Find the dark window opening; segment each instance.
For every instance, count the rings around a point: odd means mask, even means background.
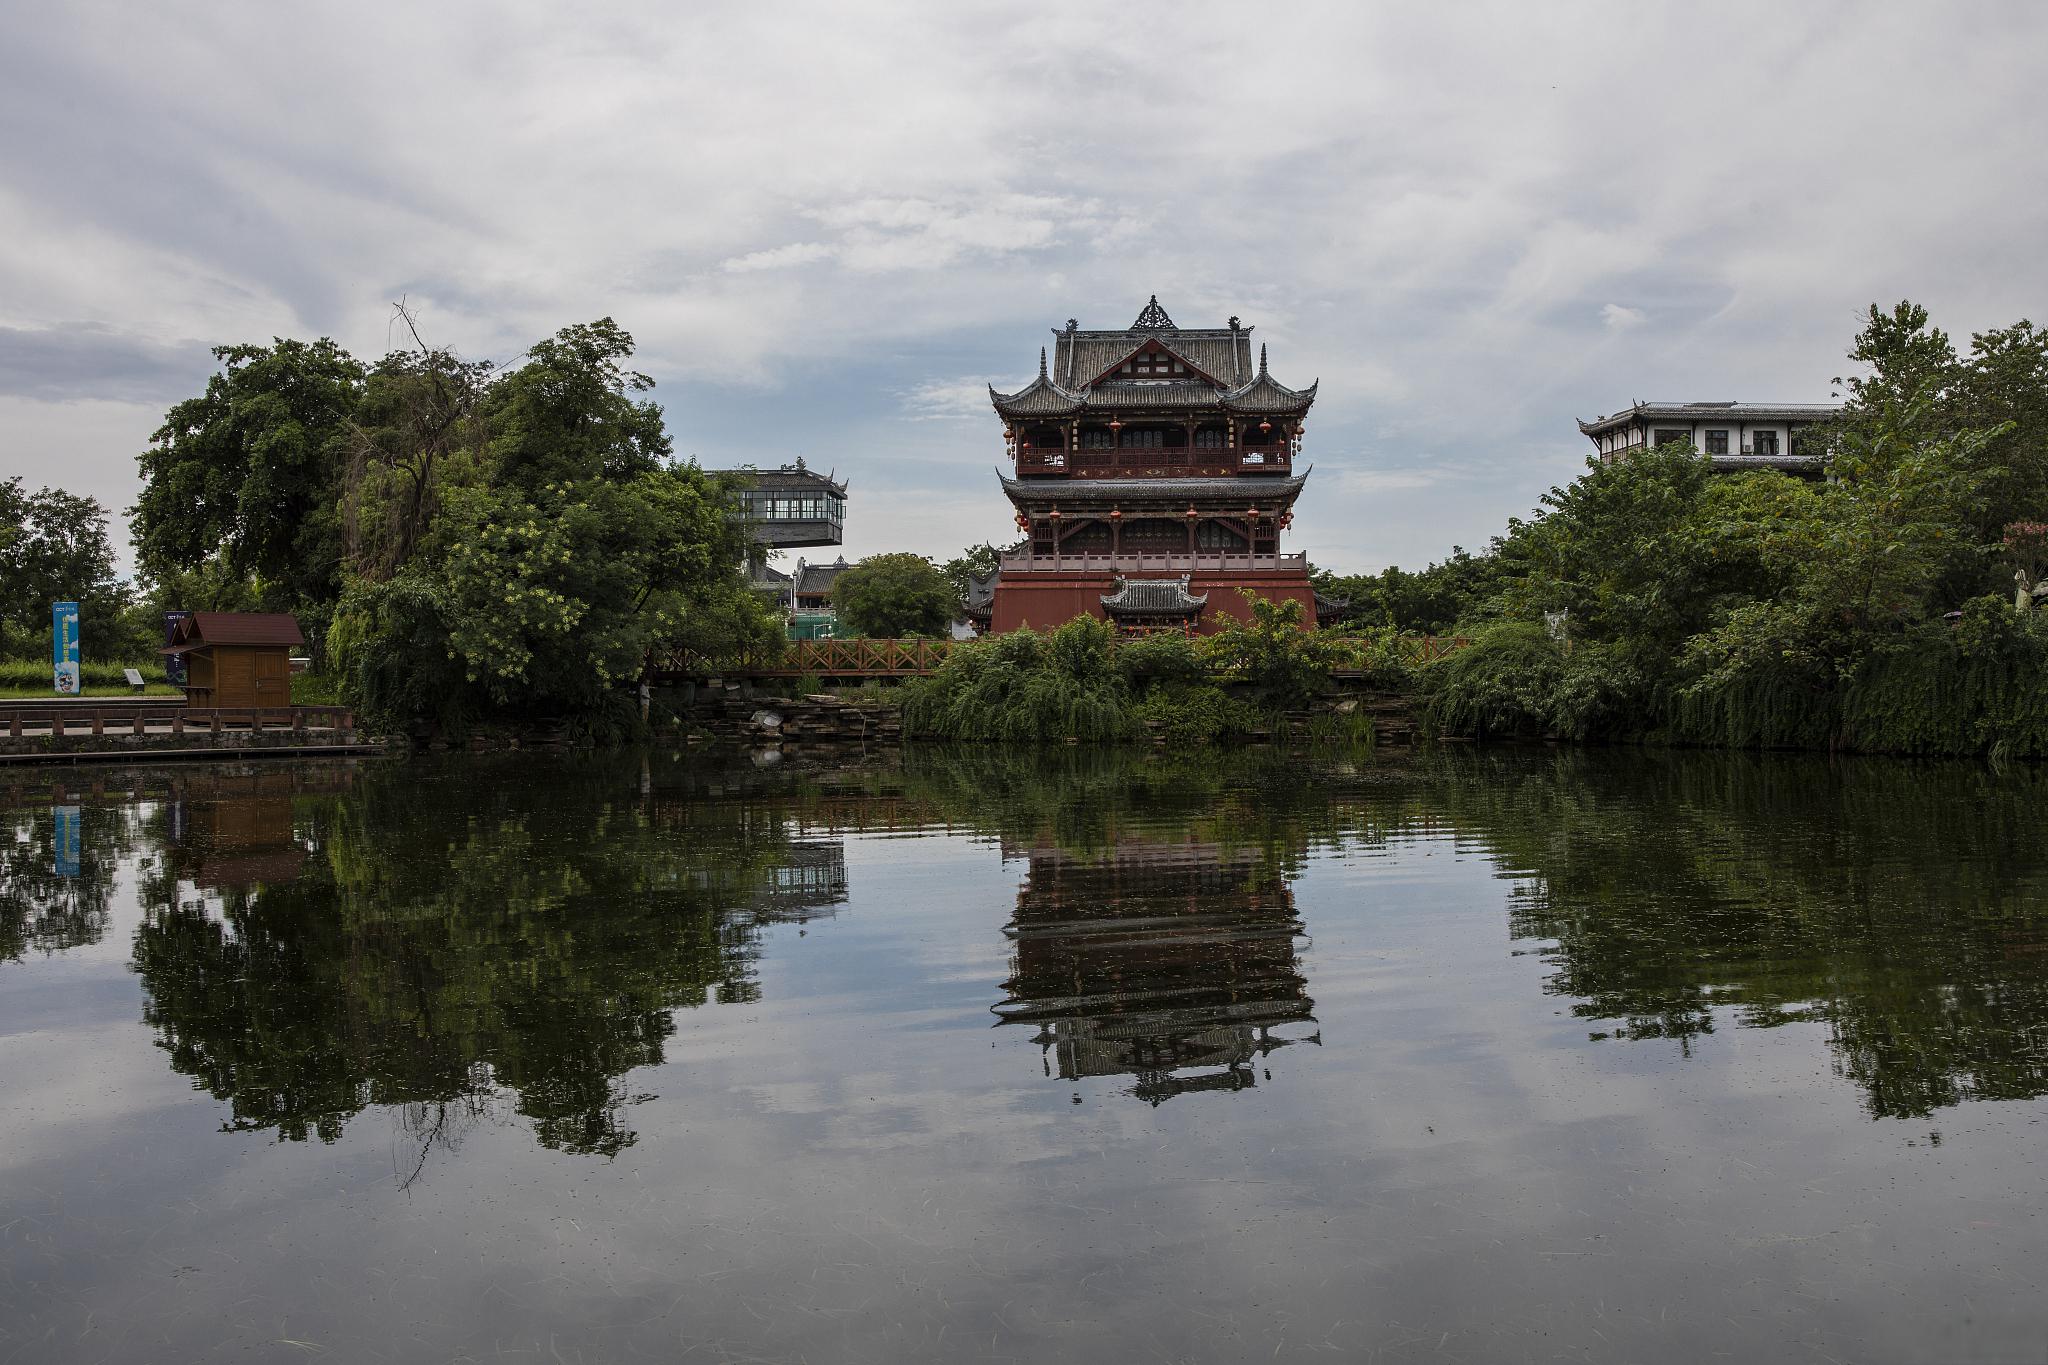
[[[1710,429],[1705,434],[1706,454],[1724,456],[1729,453],[1729,432],[1724,429]]]

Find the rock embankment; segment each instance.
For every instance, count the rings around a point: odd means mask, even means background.
[[[901,710],[893,704],[854,701],[828,694],[815,694],[793,699],[746,697],[736,692],[699,699],[687,712],[688,724],[718,740],[756,745],[777,742],[788,744],[898,744],[902,739]]]

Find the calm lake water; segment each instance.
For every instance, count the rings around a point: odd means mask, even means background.
[[[489,1361],[2048,1360],[2048,774],[1864,759],[1473,751],[1349,765],[1256,751],[1177,761],[1068,750],[1050,755],[915,751],[900,761],[797,771],[668,754],[5,773],[0,785],[0,1361]]]

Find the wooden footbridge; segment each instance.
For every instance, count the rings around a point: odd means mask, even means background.
[[[788,642],[780,648],[717,658],[683,651],[656,660],[650,674],[657,683],[697,682],[712,679],[793,679],[809,677],[843,681],[920,677],[935,672],[955,645],[953,641],[928,639],[820,639]],[[1337,679],[1358,678],[1383,663],[1389,650],[1401,662],[1413,666],[1442,658],[1471,643],[1467,637],[1409,636],[1389,640],[1366,637],[1337,637],[1343,660],[1332,672]]]

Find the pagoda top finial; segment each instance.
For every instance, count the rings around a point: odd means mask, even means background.
[[[1154,293],[1150,298],[1148,304],[1133,323],[1130,330],[1179,330],[1163,308]]]
[[[1046,379],[1048,376],[1047,353],[1047,347],[1041,346],[1039,374],[1039,379]]]
[[[1266,343],[1261,343],[1260,352],[1260,360],[1259,373],[1262,378],[1268,376],[1267,347]]]

